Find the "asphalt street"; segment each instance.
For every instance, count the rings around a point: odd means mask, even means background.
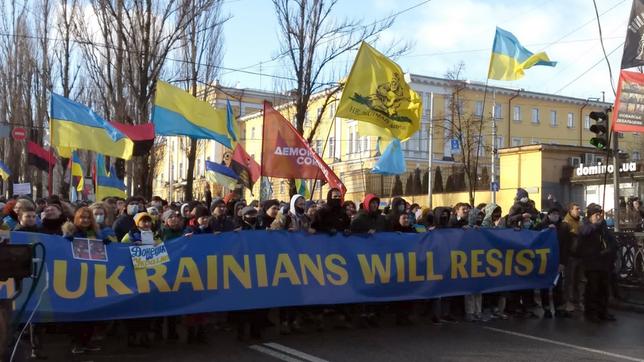
[[[112,337],[104,342],[104,350],[94,354],[72,357],[68,351],[69,341],[61,335],[51,336],[47,347],[48,361],[156,361],[288,361],[292,362],[357,361],[629,361],[644,361],[644,315],[630,312],[616,312],[618,321],[613,323],[594,324],[577,319],[539,319],[496,321],[485,323],[461,323],[436,326],[422,322],[402,327],[386,321],[378,328],[340,330],[330,329],[323,332],[312,331],[298,335],[279,336],[275,331],[261,341],[243,343],[236,341],[234,333],[214,332],[210,335],[208,344],[195,346],[182,343],[159,342],[149,349],[137,349],[127,348],[122,338]]]

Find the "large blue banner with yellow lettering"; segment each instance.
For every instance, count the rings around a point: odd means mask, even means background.
[[[525,289],[546,288],[552,285],[558,270],[558,245],[555,232],[551,229],[540,232],[529,231],[472,229],[450,229],[418,234],[378,233],[371,235],[337,235],[258,231],[248,231],[184,237],[165,243],[165,248],[147,257],[156,258],[160,252],[168,254],[159,265],[135,268],[129,244],[110,244],[96,255],[83,254],[84,249],[61,237],[27,233],[12,233],[12,243],[43,243],[46,249],[46,271],[27,306],[23,319],[38,305],[35,321],[72,321],[105,320],[290,306],[395,301]],[[30,286],[25,282],[22,295],[15,303],[19,309]],[[12,286],[4,282],[0,287],[0,293],[6,293]],[[146,257],[146,253],[137,252],[139,257]]]

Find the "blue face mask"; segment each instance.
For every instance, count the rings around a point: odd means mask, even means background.
[[[532,222],[524,222],[523,225],[523,229],[530,229],[532,225]]]

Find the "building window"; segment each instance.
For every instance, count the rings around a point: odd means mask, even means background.
[[[574,128],[574,114],[571,112],[569,112],[567,116],[567,127],[570,128]]]
[[[589,129],[590,127],[590,119],[589,115],[586,115],[585,119],[584,120],[584,127],[585,129]]]
[[[522,139],[518,137],[513,137],[512,140],[512,147],[518,147],[522,145]]]
[[[362,149],[361,147],[362,152],[370,151],[369,150],[369,136],[363,136],[362,139]]]
[[[321,155],[322,149],[322,140],[316,140],[315,143],[315,150],[318,155]]]
[[[255,140],[255,127],[252,127],[251,130],[251,134],[250,138],[251,140]]]
[[[349,135],[348,146],[348,150],[347,154],[353,154],[354,152],[354,147],[355,127],[357,126],[353,125],[351,125],[348,127]]]
[[[632,157],[631,157],[633,161],[639,161],[640,159],[640,153],[639,151],[635,151],[632,153]]]
[[[498,148],[503,148],[504,146],[504,136],[497,136],[496,138],[496,142],[495,146],[498,150]]]
[[[483,112],[483,102],[481,101],[477,101],[475,104],[475,112],[474,112],[476,116],[482,116]]]
[[[550,119],[551,127],[557,127],[557,113],[555,110],[551,110],[553,111],[550,111]]]
[[[624,138],[624,133],[620,132],[616,132],[616,133],[619,139],[620,138]]]
[[[520,106],[516,105],[518,106],[514,106],[513,113],[513,120],[516,121],[521,121],[521,106]]]
[[[196,177],[201,176],[201,167],[202,163],[200,159],[197,159],[196,162]]]
[[[183,163],[179,163],[179,173],[177,178],[179,179],[183,178]]]
[[[421,127],[421,134],[420,138],[421,144],[421,149],[423,152],[427,152],[429,144],[428,139],[428,125],[426,124],[422,124]]]
[[[332,158],[335,156],[335,146],[336,148],[335,142],[335,138],[333,137],[329,137],[328,144],[328,150],[327,157]]]
[[[494,112],[493,116],[495,120],[496,118],[497,120],[502,118],[502,108],[501,104],[495,104],[494,107]]]
[[[541,123],[540,122],[539,115],[539,109],[537,108],[533,108],[532,111],[532,123],[537,124]]]

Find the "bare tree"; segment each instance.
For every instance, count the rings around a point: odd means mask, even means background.
[[[190,20],[180,41],[179,51],[183,54],[183,62],[181,68],[181,72],[185,78],[186,88],[194,96],[207,102],[216,89],[212,85],[216,80],[223,57],[223,25],[230,17],[223,17],[221,13],[222,0],[213,1],[205,0],[191,0],[187,3]],[[188,158],[186,180],[184,195],[187,200],[191,200],[193,196],[194,173],[197,150],[199,143],[197,139],[191,138],[188,143],[187,152]]]
[[[289,75],[292,79],[291,86],[295,111],[295,127],[300,134],[304,135],[304,125],[312,95],[326,87],[334,86],[329,91],[316,120],[312,124],[311,133],[306,137],[309,142],[314,138],[323,114],[333,96],[340,90],[336,82],[331,82],[326,79],[330,75],[330,63],[355,48],[364,40],[376,40],[379,33],[391,27],[395,19],[393,16],[365,25],[360,21],[347,19],[335,22],[332,12],[338,0],[273,0],[279,26],[280,47],[281,54],[285,56]],[[291,182],[291,191],[294,192],[294,182]]]
[[[474,206],[476,189],[481,186],[478,180],[479,174],[480,158],[486,154],[490,149],[484,144],[483,132],[486,128],[484,125],[484,117],[483,113],[477,114],[466,111],[469,101],[463,93],[467,87],[467,83],[461,79],[466,65],[461,62],[446,73],[445,77],[451,81],[453,88],[449,110],[449,114],[443,115],[443,119],[447,121],[447,127],[453,139],[458,140],[460,152],[455,159],[459,162],[463,169],[465,178],[465,185],[469,195],[470,204]]]

